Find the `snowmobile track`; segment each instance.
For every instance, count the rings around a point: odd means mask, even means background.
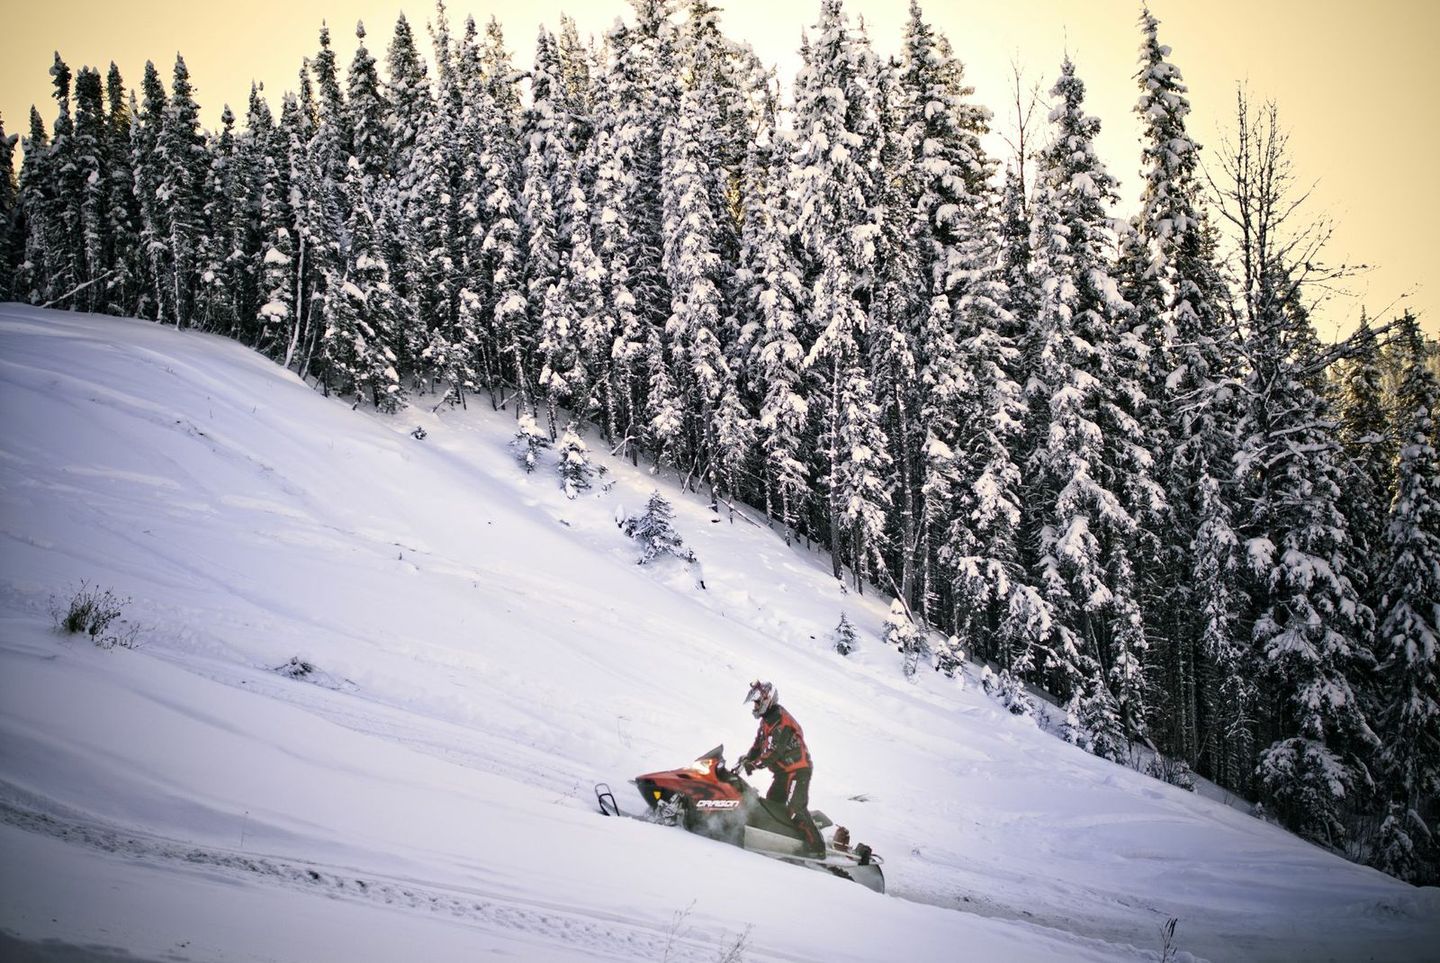
[[[374,875],[360,870],[198,845],[105,824],[49,804],[8,783],[0,782],[0,825],[48,837],[87,849],[181,872],[199,870],[247,881],[407,911],[423,910],[483,929],[533,936],[542,943],[563,943],[579,951],[622,959],[663,959],[678,961],[714,961],[716,941],[728,934],[678,933],[660,926],[652,928],[602,914],[590,915],[571,907],[498,896],[484,892]],[[21,798],[52,810],[45,812],[21,802]]]

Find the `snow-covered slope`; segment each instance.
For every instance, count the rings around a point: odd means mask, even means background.
[[[514,421],[477,400],[467,411],[413,408],[393,419],[351,410],[235,343],[140,322],[0,306],[0,956],[100,946],[151,960],[645,959],[749,960],[1156,959],[1167,917],[1182,951],[1213,959],[1388,959],[1424,957],[1440,945],[1440,897],[1346,862],[1244,814],[1086,755],[1002,711],[975,687],[929,675],[910,685],[878,641],[883,600],[843,593],[823,560],[744,518],[731,522],[665,479],[604,456],[613,486],[566,501],[549,466],[526,477],[506,448]],[[754,732],[740,699],[755,676],[772,679],[804,727],[817,761],[812,801],[885,856],[889,896],[662,827],[597,815],[590,784],[608,780],[626,806],[639,806],[627,777],[680,764],[722,740],[736,756]],[[67,600],[83,581],[128,597],[141,648],[103,650],[53,631],[52,600]],[[658,487],[677,505],[677,526],[704,565],[635,566],[636,548],[614,525]],[[828,633],[844,610],[864,633],[861,651],[845,660],[829,652]],[[302,681],[272,671],[298,655],[318,670]]]

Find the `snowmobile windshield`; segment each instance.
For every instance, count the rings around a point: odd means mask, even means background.
[[[710,773],[713,769],[723,765],[723,743],[695,760],[689,768],[693,771],[705,774]]]

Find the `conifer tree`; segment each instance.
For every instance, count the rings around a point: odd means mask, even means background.
[[[1251,229],[1240,233],[1235,269],[1240,281],[1245,363],[1238,448],[1234,460],[1241,507],[1234,524],[1242,546],[1247,600],[1241,624],[1250,631],[1246,671],[1256,679],[1261,694],[1252,728],[1260,755],[1255,773],[1263,803],[1296,831],[1335,846],[1344,840],[1343,808],[1352,794],[1368,792],[1371,776],[1364,760],[1376,742],[1353,682],[1374,668],[1368,641],[1373,617],[1351,583],[1354,546],[1339,503],[1342,478],[1335,418],[1324,393],[1323,360],[1303,298],[1314,281],[1324,235],[1292,223],[1299,207],[1289,193],[1293,174],[1274,106],[1255,119],[1242,93],[1239,101],[1237,143],[1221,160],[1225,179],[1219,198],[1223,217]]]
[[[174,321],[173,281],[174,265],[170,242],[169,211],[161,199],[162,167],[161,147],[167,110],[167,96],[154,63],[147,60],[142,81],[143,98],[133,120],[131,142],[131,164],[135,180],[135,194],[139,203],[140,245],[146,253],[144,264],[148,285],[141,301],[141,314],[161,322]]]
[[[139,237],[139,206],[136,196],[134,175],[131,165],[131,137],[133,110],[118,67],[111,62],[105,84],[106,108],[104,149],[108,165],[106,189],[106,221],[110,250],[107,256],[113,275],[107,286],[109,295],[105,311],[119,315],[139,315],[143,281],[144,262]]]
[[[557,467],[566,497],[573,500],[581,491],[590,489],[594,470],[590,462],[589,449],[577,431],[572,427],[567,427],[561,434],[556,446],[559,457]]]
[[[1143,733],[1148,708],[1140,660],[1145,646],[1128,553],[1137,526],[1127,505],[1138,489],[1150,489],[1143,461],[1132,452],[1139,447],[1136,423],[1124,416],[1124,396],[1133,391],[1115,362],[1116,317],[1123,308],[1106,257],[1113,240],[1104,204],[1114,196],[1114,182],[1095,157],[1093,142],[1100,122],[1083,111],[1084,88],[1067,57],[1052,93],[1059,101],[1051,116],[1055,129],[1051,144],[1042,155],[1037,190],[1031,274],[1038,301],[1026,337],[1030,438],[1029,528],[1040,591],[1065,631],[1049,640],[1045,667],[1073,703],[1078,724],[1088,729],[1077,741],[1113,758],[1119,750],[1118,725]]]
[[[19,135],[5,133],[3,117],[0,117],[0,300],[20,299],[19,271],[23,250],[23,226],[19,201],[19,188],[14,162],[14,151]]]
[[[1126,236],[1121,268],[1125,295],[1131,307],[1127,320],[1149,350],[1148,376],[1140,380],[1154,405],[1146,422],[1159,457],[1155,477],[1165,490],[1168,512],[1141,519],[1159,543],[1157,556],[1142,575],[1144,593],[1156,601],[1146,623],[1158,647],[1168,699],[1167,749],[1192,762],[1198,754],[1202,712],[1217,749],[1233,724],[1220,715],[1243,704],[1233,628],[1237,563],[1226,479],[1234,449],[1234,361],[1224,308],[1226,300],[1212,256],[1213,237],[1203,211],[1198,165],[1200,148],[1187,133],[1189,103],[1183,78],[1158,39],[1158,19],[1143,11],[1137,112],[1144,127],[1142,209]]]
[[[786,202],[790,143],[785,133],[777,129],[773,105],[763,111],[747,164],[747,194],[753,202],[745,220],[744,267],[748,285],[745,304],[748,320],[744,340],[752,346],[748,369],[760,401],[757,440],[763,456],[765,482],[764,493],[767,516],[780,522],[787,544],[793,539],[798,522],[804,517],[810,487],[807,466],[811,456],[804,448],[809,410],[806,394],[804,363],[806,350],[799,337],[804,292],[792,246],[794,213]]]
[[[44,281],[48,195],[53,189],[48,180],[48,133],[37,108],[31,105],[28,136],[22,141],[24,156],[17,182],[19,221],[24,230],[23,242],[20,246],[20,266],[13,282],[20,294],[29,301],[38,303]]]
[[[75,78],[75,105],[74,130],[70,162],[74,168],[74,180],[80,192],[75,201],[79,208],[78,220],[83,252],[82,270],[77,282],[90,285],[71,303],[81,310],[94,311],[103,309],[108,300],[106,289],[113,272],[113,244],[110,234],[107,182],[109,171],[102,82],[98,70],[83,66]]]
[[[636,311],[636,299],[631,289],[632,233],[626,196],[626,173],[618,148],[618,120],[610,74],[604,77],[603,93],[597,100],[597,126],[586,150],[593,156],[584,165],[594,169],[594,229],[593,250],[601,268],[599,308],[610,336],[603,365],[609,376],[599,388],[601,393],[602,425],[607,440],[638,464],[639,439],[643,433],[645,334]],[[625,45],[626,28],[619,21],[609,36],[613,49]]]
[[[857,648],[857,640],[855,628],[842,611],[840,620],[832,634],[834,650],[842,656],[847,656]]]
[[[374,59],[365,45],[366,34],[363,22],[356,22],[357,47],[347,77],[346,106],[352,141],[352,153],[360,165],[362,176],[368,180],[371,189],[375,189],[391,171],[390,131],[386,123],[391,107],[386,101]]]
[[[892,602],[883,630],[882,641],[897,648],[902,656],[902,666],[904,674],[907,678],[912,678],[917,672],[920,660],[929,653],[929,647],[923,630],[914,623],[901,600],[896,599]]]
[[[648,345],[671,314],[672,307],[663,266],[661,163],[660,136],[667,127],[677,99],[674,89],[675,26],[670,19],[674,0],[631,0],[636,22],[633,28],[618,34],[612,70],[607,83],[615,114],[615,151],[622,164],[627,219],[631,227],[630,290],[636,301],[636,312]],[[668,449],[667,404],[663,399],[646,407],[651,450]]]
[[[1400,337],[1408,357],[1408,368],[1397,399],[1402,429],[1396,497],[1389,512],[1378,639],[1381,668],[1382,709],[1377,720],[1381,742],[1379,759],[1390,804],[1377,844],[1376,864],[1386,871],[1417,882],[1435,879],[1440,855],[1433,818],[1435,801],[1440,795],[1440,566],[1440,438],[1436,428],[1440,407],[1440,380],[1429,366],[1425,344],[1414,316],[1408,313],[1402,319]]]
[[[432,96],[427,67],[417,48],[410,26],[402,11],[397,20],[387,54],[388,77],[386,91],[390,111],[388,120],[391,174],[402,194],[408,193],[414,182],[413,153],[431,103]]]
[[[532,341],[525,274],[523,220],[520,207],[521,157],[516,148],[520,103],[514,91],[515,75],[497,22],[491,19],[482,55],[484,91],[480,109],[488,120],[480,159],[485,187],[479,221],[485,225],[480,251],[479,282],[485,294],[481,317],[490,317],[493,366],[486,378],[493,388],[505,380],[516,388],[517,414],[534,404],[527,368]]]
[[[875,186],[859,155],[869,137],[875,136],[871,95],[863,65],[868,52],[849,27],[838,0],[825,0],[804,67],[798,77],[795,109],[797,228],[806,256],[806,273],[810,286],[808,326],[818,334],[805,359],[816,380],[811,413],[821,427],[820,474],[827,496],[828,528],[837,579],[844,559],[852,564],[857,590],[874,570],[884,541],[885,514],[889,497],[884,479],[891,460],[866,362],[867,316],[856,294],[870,285],[877,214],[871,206]]]
[[[527,474],[533,473],[538,465],[540,454],[543,450],[550,447],[551,443],[547,432],[538,426],[533,416],[527,412],[522,412],[517,415],[516,422],[517,431],[512,442],[517,457]]]
[[[46,301],[51,302],[65,298],[70,305],[69,295],[85,283],[85,258],[81,201],[86,190],[77,156],[77,147],[71,101],[73,73],[56,51],[50,73],[58,113],[51,129],[44,165],[46,188],[37,195],[34,207],[40,229],[43,271],[37,277],[43,280]]]
[[[194,323],[206,330],[234,336],[238,314],[236,299],[239,292],[231,275],[231,255],[238,253],[232,232],[237,208],[245,203],[243,172],[237,169],[241,163],[236,146],[233,113],[227,104],[222,113],[222,130],[207,150],[208,163],[201,189],[204,220],[203,231],[198,241],[196,308]]]
[[[1343,477],[1341,511],[1345,514],[1355,551],[1352,580],[1361,599],[1373,608],[1379,604],[1381,569],[1384,563],[1385,515],[1395,483],[1395,471],[1398,460],[1397,433],[1392,423],[1397,417],[1387,410],[1378,340],[1363,312],[1360,325],[1351,338],[1353,353],[1344,366],[1338,384],[1337,406]]]
[[[199,108],[194,98],[188,70],[182,57],[177,55],[169,101],[166,108],[157,151],[159,166],[159,192],[169,233],[168,246],[172,261],[169,279],[171,289],[170,298],[177,327],[184,328],[196,323],[196,293],[200,282],[202,236],[205,229],[204,192],[208,158],[199,121]]]
[[[643,565],[663,555],[671,555],[686,561],[695,561],[694,552],[684,547],[682,536],[673,527],[674,513],[672,505],[656,489],[649,497],[643,514],[625,519],[621,526],[623,532],[640,543],[642,548],[637,564]]]
[[[705,148],[713,118],[708,115],[717,91],[708,84],[710,64],[697,59],[713,52],[706,38],[714,24],[687,44],[693,81],[681,93],[676,114],[670,120],[662,140],[662,186],[665,239],[663,263],[671,296],[671,311],[665,326],[665,343],[677,377],[677,390],[695,402],[684,436],[671,440],[669,449],[685,468],[699,468],[714,455],[713,415],[720,409],[721,393],[733,377],[721,343],[721,324],[729,309],[721,294],[727,284],[720,255],[719,224],[710,189],[716,177]],[[714,11],[701,3],[700,14],[708,18]]]
[[[319,345],[326,384],[333,384],[339,393],[370,402],[380,411],[395,412],[405,401],[393,347],[403,316],[403,307],[389,279],[389,267],[383,259],[379,239],[388,227],[372,208],[358,160],[351,157],[345,185],[349,211],[345,233],[347,243],[340,253],[341,259],[326,280],[324,311],[325,329]]]

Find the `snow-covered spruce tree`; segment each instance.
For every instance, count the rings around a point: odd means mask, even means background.
[[[231,337],[254,348],[257,344],[255,322],[260,307],[264,302],[261,291],[263,246],[262,215],[264,178],[268,157],[274,142],[274,119],[257,85],[252,83],[247,102],[244,127],[236,135],[234,161],[227,172],[231,185],[230,190],[234,198],[223,233],[229,240],[229,249],[222,261],[232,305]]]
[[[526,267],[527,295],[532,313],[530,320],[537,337],[536,351],[539,368],[537,387],[544,399],[547,424],[553,438],[557,433],[557,409],[568,397],[569,375],[577,356],[567,298],[559,289],[564,280],[566,253],[563,243],[563,205],[567,200],[573,170],[564,136],[566,123],[558,97],[559,67],[553,36],[542,27],[537,40],[535,62],[531,72],[531,102],[524,115],[523,138],[526,148],[522,199],[528,244]]]
[[[326,280],[344,273],[340,260],[340,238],[346,216],[339,189],[328,172],[336,155],[332,131],[326,131],[319,118],[309,60],[304,60],[298,78],[299,92],[281,116],[288,143],[290,193],[296,236],[296,313],[291,324],[285,350],[285,363],[303,377],[309,377],[324,326],[320,317],[323,307]]]
[[[636,313],[636,301],[630,286],[631,239],[624,164],[618,150],[618,127],[612,62],[609,73],[602,77],[596,103],[597,126],[586,149],[590,156],[585,166],[594,169],[594,228],[593,249],[601,267],[599,308],[610,336],[603,367],[608,377],[600,388],[602,425],[606,439],[620,455],[628,454],[638,464],[639,439],[642,434],[645,336]],[[627,28],[619,21],[609,35],[613,50],[626,45]]]
[[[5,133],[3,117],[0,117],[0,299],[15,300],[20,298],[18,276],[23,250],[23,242],[18,183],[14,165],[14,154],[19,135]]]
[[[457,57],[443,0],[437,0],[435,18],[430,24],[436,68],[435,96],[423,118],[412,157],[415,185],[411,193],[405,235],[405,255],[409,301],[413,314],[403,341],[402,363],[412,364],[422,390],[441,392],[454,403],[478,385],[475,364],[479,342],[476,315],[460,312],[460,292],[466,285],[465,234],[474,226],[465,222],[462,203],[465,141],[463,128],[464,66]]]
[[[82,245],[82,282],[90,285],[78,294],[73,302],[80,309],[94,312],[106,304],[106,288],[113,272],[113,244],[109,235],[106,182],[108,175],[109,161],[106,145],[103,89],[99,71],[83,66],[75,77],[75,103],[74,130],[71,155],[80,194],[71,202],[78,205],[78,223]]]
[[[1234,451],[1234,356],[1224,307],[1227,300],[1213,256],[1214,239],[1204,216],[1198,146],[1188,134],[1189,100],[1181,74],[1158,39],[1158,21],[1146,10],[1140,18],[1139,99],[1135,109],[1143,124],[1143,207],[1123,239],[1121,266],[1123,291],[1131,307],[1124,321],[1149,351],[1141,383],[1152,406],[1136,413],[1158,456],[1154,478],[1164,488],[1168,510],[1158,514],[1142,503],[1139,520],[1155,542],[1137,553],[1144,561],[1138,584],[1148,603],[1146,623],[1165,700],[1160,731],[1165,750],[1193,763],[1201,751],[1200,730],[1209,730],[1213,771],[1219,771],[1226,732],[1234,725],[1218,714],[1243,705],[1232,620],[1236,602],[1236,543],[1229,516],[1228,464]]]
[[[723,349],[721,324],[729,310],[723,296],[731,268],[721,258],[724,211],[716,210],[712,186],[717,180],[713,150],[719,121],[715,115],[722,98],[716,61],[722,54],[714,10],[706,2],[693,3],[682,44],[681,72],[690,78],[682,87],[677,108],[662,137],[661,180],[665,242],[662,261],[671,295],[671,312],[665,326],[665,345],[674,365],[677,392],[691,400],[688,422],[680,438],[669,439],[669,450],[682,468],[703,470],[713,487],[718,456],[716,428],[729,422],[720,418],[723,391],[733,392],[733,375]]]
[[[532,339],[525,281],[524,246],[519,200],[521,179],[521,149],[518,142],[520,100],[515,90],[518,74],[510,60],[499,24],[492,17],[481,53],[483,91],[475,110],[483,127],[480,161],[485,189],[479,214],[484,233],[480,248],[479,280],[482,296],[481,317],[491,319],[489,338],[493,346],[485,376],[494,398],[499,386],[508,382],[516,390],[516,413],[534,405],[527,367]]]
[[[856,630],[843,611],[840,620],[832,633],[832,646],[837,653],[843,656],[847,656],[857,648]]]
[[[1221,214],[1239,228],[1235,270],[1241,282],[1246,371],[1239,448],[1234,461],[1243,511],[1235,521],[1244,548],[1246,587],[1250,600],[1242,619],[1250,634],[1249,671],[1259,684],[1255,731],[1260,752],[1255,775],[1263,804],[1298,833],[1334,846],[1345,840],[1345,809],[1351,799],[1368,791],[1372,779],[1365,760],[1376,743],[1353,681],[1374,668],[1367,642],[1373,616],[1351,584],[1354,545],[1339,505],[1342,476],[1336,422],[1324,395],[1324,362],[1303,300],[1310,284],[1324,277],[1320,250],[1326,234],[1292,222],[1299,207],[1291,195],[1292,169],[1273,105],[1255,119],[1242,93],[1238,110],[1237,141],[1222,159]]]
[[[865,64],[869,52],[849,26],[839,0],[825,0],[796,84],[794,169],[798,235],[805,255],[805,275],[810,287],[806,323],[817,335],[805,361],[812,374],[811,411],[820,432],[816,468],[826,493],[826,525],[836,578],[841,578],[845,561],[851,565],[857,591],[874,570],[885,538],[885,515],[889,497],[885,478],[891,459],[867,365],[866,336],[869,322],[858,296],[871,280],[877,224],[872,202],[874,184],[859,155],[867,143],[879,142]]]
[[[1345,361],[1333,386],[1339,423],[1343,474],[1341,510],[1346,516],[1354,548],[1355,567],[1350,576],[1361,599],[1373,609],[1379,606],[1381,568],[1384,564],[1384,552],[1386,511],[1394,488],[1398,451],[1395,416],[1388,410],[1378,340],[1363,312],[1359,328],[1352,336],[1353,354]]]
[[[573,344],[575,352],[574,374],[570,380],[572,416],[603,422],[608,403],[612,343],[615,322],[606,305],[603,287],[603,267],[595,251],[592,227],[592,207],[573,163],[565,180],[567,195],[564,226],[568,251],[563,288],[574,323]]]
[[[892,603],[883,628],[882,641],[896,647],[902,656],[902,666],[905,677],[912,678],[916,674],[921,659],[929,656],[930,650],[923,630],[914,623],[901,600],[895,599]]]
[[[1437,420],[1440,416],[1440,380],[1428,365],[1425,344],[1415,317],[1407,313],[1401,323],[1400,337],[1410,358],[1398,399],[1401,430],[1397,490],[1388,520],[1377,654],[1381,657],[1381,711],[1377,720],[1381,744],[1379,760],[1383,785],[1391,803],[1371,860],[1380,868],[1412,882],[1434,882],[1440,873],[1440,848],[1435,821],[1436,801],[1440,794],[1440,450]]]
[[[511,444],[521,465],[525,468],[527,474],[533,473],[538,465],[541,451],[550,447],[551,443],[548,433],[538,425],[530,413],[523,411],[517,414],[516,425],[516,433]]]
[[[694,552],[684,547],[683,540],[673,526],[674,513],[672,505],[657,491],[653,491],[642,514],[626,518],[620,525],[625,534],[641,544],[641,554],[636,563],[643,565],[663,555],[671,555],[686,561],[695,561]]]
[[[381,411],[394,412],[405,402],[392,345],[405,310],[389,281],[389,270],[378,243],[386,227],[375,215],[364,186],[365,180],[357,161],[352,157],[345,185],[350,214],[346,223],[347,246],[341,252],[340,268],[327,279],[323,306],[325,330],[320,343],[323,381],[341,394],[372,402]]]
[[[207,146],[208,162],[202,188],[204,228],[199,239],[197,263],[199,274],[196,293],[195,325],[205,330],[234,337],[238,306],[235,300],[237,292],[230,270],[230,256],[235,250],[232,235],[236,207],[244,203],[242,174],[238,169],[234,114],[227,105],[222,112],[222,129]]]
[[[386,193],[376,199],[379,206],[390,208],[401,230],[387,244],[387,253],[395,265],[393,282],[402,299],[410,306],[399,347],[408,368],[429,345],[429,332],[422,324],[416,306],[416,279],[428,272],[428,251],[424,249],[421,230],[427,211],[421,199],[420,184],[426,167],[416,161],[417,147],[436,107],[427,64],[420,53],[412,27],[402,12],[397,18],[387,49],[383,90],[388,111],[385,120],[390,173]],[[424,257],[427,263],[413,263],[414,257]]]
[[[130,160],[133,102],[126,90],[119,70],[112,61],[107,74],[105,90],[107,106],[105,127],[106,151],[108,161],[106,218],[114,273],[107,283],[109,297],[105,309],[108,313],[127,316],[141,316],[139,303],[143,287],[143,256],[139,239],[139,208]]]
[[[1010,373],[1016,362],[1016,349],[1008,336],[1015,323],[1004,307],[1010,297],[1001,273],[999,222],[986,183],[987,163],[977,141],[987,115],[962,99],[962,68],[913,4],[906,34],[905,84],[911,144],[920,181],[919,209],[925,212],[922,250],[930,300],[918,339],[921,396],[918,407],[924,469],[921,493],[925,534],[943,574],[950,606],[946,621],[1007,667],[1013,665],[1033,639],[1033,620],[1048,621],[1048,615],[1034,609],[1035,594],[1026,587],[1016,548],[1020,475],[1011,455],[1023,418],[1022,392]],[[928,605],[934,592],[927,575],[923,603]]]
[[[556,446],[559,457],[557,467],[565,494],[570,499],[576,498],[579,492],[590,488],[595,469],[591,464],[589,449],[574,426],[565,429],[561,434]]]
[[[361,175],[371,190],[375,190],[391,171],[390,130],[385,120],[392,109],[386,100],[375,61],[365,44],[366,31],[363,22],[357,22],[355,31],[357,46],[348,71],[345,101],[351,138],[351,152],[359,164]]]
[[[259,286],[262,300],[257,313],[255,347],[273,358],[283,355],[285,340],[298,311],[295,299],[297,290],[296,255],[289,197],[289,163],[285,146],[282,142],[277,149],[267,150],[261,160],[263,166],[260,178],[260,228],[262,251]]]
[[[17,182],[19,221],[24,234],[19,253],[19,267],[13,283],[23,298],[34,303],[42,303],[42,294],[46,279],[46,256],[47,250],[45,222],[49,205],[49,194],[54,190],[48,179],[48,133],[37,108],[31,105],[28,134],[23,140],[24,155]]]
[[[764,458],[766,515],[780,523],[788,544],[792,540],[809,492],[804,445],[808,413],[803,366],[806,351],[799,338],[800,312],[804,294],[792,249],[793,213],[785,201],[790,141],[776,126],[773,104],[763,111],[747,164],[747,197],[753,204],[745,220],[744,263],[749,284],[747,293],[748,329],[743,336],[751,347],[750,378],[761,398],[757,439]]]
[[[868,335],[867,367],[888,446],[890,495],[885,525],[887,536],[881,563],[898,579],[898,593],[908,601],[916,598],[920,620],[929,622],[933,591],[921,591],[922,573],[931,574],[926,564],[933,553],[922,524],[929,504],[922,501],[924,471],[921,466],[925,429],[919,416],[925,409],[919,367],[938,362],[923,337],[929,288],[915,283],[925,272],[928,251],[924,249],[927,212],[920,209],[921,184],[912,144],[913,128],[905,123],[909,96],[902,83],[902,65],[893,58],[882,61],[868,53],[859,61],[873,96],[878,142],[860,155],[861,163],[878,174],[873,179],[872,209],[876,212],[878,229],[873,244],[872,274],[866,307]],[[954,359],[947,353],[942,366]]]
[[[1112,240],[1104,201],[1113,196],[1114,184],[1095,156],[1092,142],[1100,122],[1082,112],[1084,90],[1068,58],[1052,94],[1061,100],[1051,115],[1055,130],[1051,144],[1042,155],[1037,189],[1031,275],[1039,301],[1025,337],[1028,367],[1029,435],[1033,439],[1025,504],[1030,514],[1031,550],[1041,595],[1056,616],[1041,669],[1049,674],[1049,688],[1072,701],[1080,724],[1107,727],[1075,740],[1108,755],[1123,741],[1123,727],[1144,731],[1145,695],[1138,659],[1145,646],[1125,556],[1136,526],[1113,482],[1112,441],[1102,425],[1110,411],[1114,320],[1121,307],[1105,254]]]
[[[1019,677],[1004,668],[997,674],[986,665],[981,669],[981,685],[986,693],[1001,703],[1011,714],[1033,719],[1035,715],[1035,706]]]
[[[612,52],[613,64],[607,83],[614,110],[615,151],[622,164],[625,193],[624,202],[631,231],[629,273],[631,291],[636,301],[635,313],[645,331],[661,329],[671,312],[671,299],[662,262],[664,247],[663,234],[660,139],[678,100],[674,87],[676,30],[671,18],[674,0],[631,0],[635,18],[634,26],[620,34]],[[668,401],[646,409],[652,435],[663,428]],[[653,451],[659,453],[658,436],[646,440]]]
[[[485,386],[493,390],[495,364],[493,330],[484,310],[486,295],[483,246],[488,227],[483,200],[487,192],[484,151],[487,129],[493,114],[486,87],[478,28],[473,17],[467,17],[454,56],[455,83],[461,95],[456,126],[459,146],[456,171],[455,250],[457,262],[455,334],[461,340],[462,366],[448,366],[452,403],[465,404],[465,392],[474,392]]]
[[[932,645],[935,671],[944,673],[947,678],[955,678],[957,674],[961,672],[967,660],[965,650],[959,636],[952,634],[939,640]]]
[[[199,122],[199,112],[184,59],[177,55],[171,89],[157,150],[160,165],[159,192],[169,232],[168,245],[173,261],[171,302],[174,307],[176,326],[183,328],[196,323],[196,294],[200,279],[201,240],[205,227],[204,201],[205,181],[209,160]]]
[[[416,179],[413,154],[433,98],[427,67],[417,47],[412,30],[403,12],[397,18],[386,58],[387,74],[385,93],[389,109],[386,125],[388,133],[390,172],[401,193],[408,194]]]
[[[142,81],[142,97],[132,123],[131,142],[131,165],[134,177],[134,191],[139,203],[140,246],[145,253],[143,261],[147,284],[140,303],[142,316],[163,322],[174,320],[173,291],[173,259],[169,245],[168,211],[161,200],[161,161],[160,148],[167,108],[167,96],[154,63],[147,60]]]
[[[81,204],[84,188],[76,155],[77,148],[71,102],[73,73],[57,52],[50,73],[58,111],[50,134],[42,165],[37,165],[37,188],[32,206],[39,226],[37,251],[41,256],[35,276],[46,302],[64,300],[67,305],[73,305],[73,295],[85,282],[85,264]]]

